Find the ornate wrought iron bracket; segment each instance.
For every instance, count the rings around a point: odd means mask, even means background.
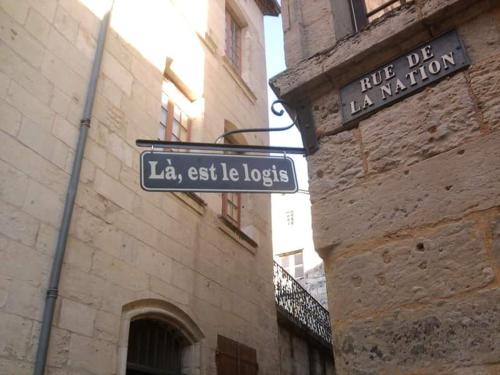
[[[297,125],[297,116],[284,100],[278,99],[273,102],[271,106],[271,110],[275,116],[283,116],[285,112],[285,109],[278,110],[274,107],[279,104],[284,108],[286,108],[288,113],[293,115],[293,122],[289,125],[284,127],[270,128],[255,128],[239,129],[226,132],[219,136],[215,141],[216,144],[221,140],[228,136],[235,134],[243,133],[260,132],[275,132],[284,131],[288,130]]]
[[[140,147],[155,148],[181,149],[188,150],[204,150],[222,152],[229,151],[243,153],[264,153],[268,154],[272,153],[281,154],[306,154],[305,148],[273,146],[252,145],[232,144],[223,144],[217,143],[222,139],[233,134],[251,132],[272,132],[288,130],[297,125],[297,117],[295,114],[293,121],[289,126],[274,128],[262,128],[240,129],[227,132],[218,137],[214,143],[186,142],[181,142],[140,139],[136,140],[136,145]],[[294,113],[283,100],[276,100],[271,107],[272,112],[277,116],[281,116],[285,113],[284,109],[279,110],[274,107],[279,104],[288,110],[289,113]]]
[[[196,142],[180,142],[166,141],[152,140],[138,139],[135,144],[139,147],[158,149],[166,148],[167,149],[199,150],[215,151],[220,152],[229,151],[227,152],[248,153],[261,153],[268,154],[272,153],[279,154],[304,154],[305,150],[303,148],[287,147],[279,147],[255,145],[223,144],[204,143]]]

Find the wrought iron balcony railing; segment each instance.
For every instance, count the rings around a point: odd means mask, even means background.
[[[287,316],[287,318],[300,327],[328,346],[332,346],[332,336],[329,316],[329,312],[304,289],[289,273],[274,261],[274,274],[275,296],[278,309]]]

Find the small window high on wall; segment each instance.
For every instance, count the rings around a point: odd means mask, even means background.
[[[174,375],[182,375],[182,350],[189,344],[186,338],[175,328],[163,321],[155,319],[139,319],[131,322],[130,325],[127,360],[127,368],[126,375],[151,375],[155,374]]]
[[[283,253],[278,255],[281,265],[290,275],[296,279],[304,278],[304,267],[303,254],[303,250],[297,250],[291,252]]]
[[[241,74],[242,48],[242,28],[230,10],[226,9],[225,13],[226,25],[226,29],[225,31],[226,35],[225,52],[227,57],[234,67],[237,72]]]

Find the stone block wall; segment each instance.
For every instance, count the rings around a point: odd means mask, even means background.
[[[296,103],[310,101],[320,150],[308,157],[315,245],[325,262],[330,313],[335,341],[335,357],[338,374],[498,374],[500,370],[500,309],[499,305],[500,277],[498,222],[500,217],[500,89],[500,9],[495,1],[421,1],[385,16],[360,33],[338,43],[323,53],[298,63],[273,79],[272,84],[282,97]],[[342,128],[339,104],[339,87],[450,29],[456,29],[472,62],[470,67],[370,116],[351,129]]]
[[[124,306],[135,301],[164,301],[176,306],[194,321],[203,334],[197,374],[216,374],[215,354],[218,333],[257,349],[257,357],[262,374],[276,374],[278,370],[278,337],[272,278],[272,256],[270,230],[270,203],[267,196],[243,196],[244,228],[259,245],[255,249],[229,230],[220,219],[221,197],[217,194],[201,194],[205,206],[183,195],[143,192],[139,184],[139,149],[134,145],[137,138],[158,139],[163,73],[166,56],[173,51],[169,47],[184,34],[165,33],[166,17],[177,13],[179,21],[190,15],[181,11],[200,5],[201,1],[152,1],[147,4],[117,0],[108,36],[63,269],[48,359],[49,374],[118,374],[126,359],[118,348],[128,339],[121,334]],[[0,1],[0,373],[21,375],[32,373],[47,285],[88,81],[101,17],[108,1],[58,0]],[[203,59],[193,59],[193,67],[201,78],[202,95],[195,101],[202,114],[193,119],[193,141],[211,142],[224,131],[225,119],[241,127],[265,126],[267,115],[262,13],[255,2],[238,2],[246,17],[249,52],[244,78],[235,77],[224,62],[224,1],[207,0],[203,33],[188,22],[181,23],[192,32],[187,40],[194,43]],[[266,136],[252,135],[247,143],[266,144]],[[140,4],[134,13],[124,11]]]
[[[336,375],[335,370],[333,356],[315,343],[303,335],[297,335],[296,331],[280,323],[279,331],[280,367],[279,375]]]
[[[283,19],[284,41],[286,54],[285,55],[286,64],[290,67],[302,60],[330,46],[335,37],[333,25],[332,6],[331,0],[284,0],[282,5]]]

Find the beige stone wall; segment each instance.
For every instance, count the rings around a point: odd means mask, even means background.
[[[335,38],[335,34],[333,25],[332,6],[331,0],[283,0],[282,5],[284,40],[286,65],[290,67],[302,60],[330,46]]]
[[[337,371],[341,374],[498,374],[500,370],[500,312],[499,308],[500,276],[498,223],[500,219],[500,104],[499,100],[500,66],[500,9],[497,2],[486,2],[450,1],[423,1],[383,18],[363,32],[332,47],[329,51],[296,65],[273,80],[276,90],[291,101],[311,100],[320,149],[308,158],[315,244],[325,261],[330,312],[334,331]],[[345,83],[449,29],[457,29],[471,60],[470,67],[361,121],[354,130],[342,130],[338,90]]]
[[[279,329],[280,363],[280,375],[335,375],[335,369],[332,355],[319,348],[302,336],[298,336],[293,330],[280,324]]]
[[[169,302],[185,312],[205,335],[201,345],[201,374],[215,374],[215,353],[217,334],[222,334],[257,349],[260,374],[276,374],[278,370],[278,340],[272,280],[272,256],[270,232],[270,202],[266,195],[244,195],[243,230],[259,244],[255,250],[227,228],[218,217],[221,209],[220,194],[201,194],[208,206],[200,206],[181,195],[143,192],[139,185],[139,149],[134,145],[137,138],[157,139],[159,125],[162,76],[166,56],[173,57],[173,68],[198,97],[192,106],[202,109],[194,119],[193,140],[211,142],[223,131],[226,119],[239,127],[266,126],[267,108],[262,15],[254,1],[235,1],[245,19],[245,51],[242,77],[238,78],[224,61],[224,1],[152,1],[147,3],[117,0],[105,52],[64,265],[48,361],[51,374],[116,374],[125,359],[118,349],[124,306],[132,302],[147,299]],[[0,1],[0,367],[1,374],[31,374],[45,295],[92,60],[101,16],[107,2],[67,0],[19,1]],[[266,144],[266,136],[248,136],[248,143]],[[177,21],[177,34],[167,27],[173,16]],[[187,55],[193,45],[197,54],[191,61]],[[192,62],[192,74],[183,70]],[[180,37],[188,44],[179,47]],[[194,81],[195,72],[203,80]]]

